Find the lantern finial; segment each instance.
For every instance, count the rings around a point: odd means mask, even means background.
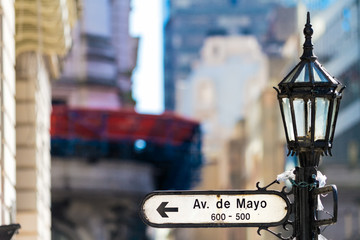
[[[310,23],[310,14],[311,13],[307,12],[307,21],[304,28],[303,32],[305,36],[305,41],[303,45],[303,51],[304,49],[303,55],[299,58],[303,60],[306,59],[313,60],[317,59],[313,52],[313,45],[311,40],[313,32],[312,26]]]

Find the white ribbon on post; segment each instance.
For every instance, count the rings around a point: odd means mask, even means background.
[[[282,173],[278,175],[276,180],[279,182],[284,182],[287,180],[295,180],[295,173],[294,175],[295,168],[290,170],[289,170]],[[317,174],[316,179],[319,183],[319,188],[324,187],[326,183],[327,177],[324,175],[319,171],[317,171]],[[318,201],[317,210],[319,211],[323,211],[324,209],[320,197],[320,195],[318,195]]]
[[[316,179],[319,183],[319,188],[320,188],[324,187],[326,183],[327,177],[324,175],[319,171],[317,171],[317,174]],[[318,211],[322,211],[324,210],[324,206],[322,204],[321,199],[319,194],[318,196],[318,204],[317,209]]]
[[[279,182],[283,181],[283,182],[290,179],[295,180],[295,176],[294,171],[296,169],[292,169],[287,171],[286,171],[278,175],[277,176],[277,181]]]

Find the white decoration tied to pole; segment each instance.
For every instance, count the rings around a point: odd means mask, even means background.
[[[294,175],[295,168],[290,170],[289,170],[277,175],[277,181],[280,182],[285,182],[286,180],[290,180],[291,182],[295,181],[295,173]],[[319,188],[324,187],[326,183],[327,177],[324,175],[319,171],[317,171],[317,174],[316,179],[319,183]],[[319,211],[323,211],[324,209],[324,208],[321,202],[320,195],[318,197],[318,203],[317,210]]]

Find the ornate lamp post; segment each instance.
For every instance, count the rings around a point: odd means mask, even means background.
[[[298,155],[299,161],[299,167],[296,168],[295,173],[296,177],[294,186],[295,204],[295,223],[294,228],[296,239],[304,240],[317,239],[319,230],[316,221],[316,212],[317,198],[314,197],[314,191],[317,187],[316,175],[321,155],[331,155],[331,150],[334,137],[335,128],[342,92],[345,87],[336,79],[330,75],[322,65],[318,62],[316,57],[313,52],[313,45],[311,41],[311,37],[313,33],[312,25],[310,23],[310,15],[308,12],[307,17],[307,22],[304,29],[305,41],[303,45],[303,54],[300,58],[301,60],[289,74],[278,84],[279,88],[277,89],[282,118],[284,125],[289,154],[294,155]]]

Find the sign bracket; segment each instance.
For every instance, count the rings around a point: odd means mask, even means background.
[[[283,237],[281,233],[275,233],[275,232],[270,230],[268,227],[264,226],[265,227],[259,227],[257,232],[259,236],[260,235],[261,237],[261,233],[259,233],[263,230],[267,231],[268,232],[282,240],[291,240],[295,238],[292,236],[287,237]],[[289,231],[290,230],[284,227],[285,230]]]
[[[259,226],[257,232],[257,234],[261,236],[261,231],[266,231],[278,238],[282,240],[290,240],[294,239],[294,236],[292,235],[288,237],[285,237],[281,234],[283,233],[277,233],[269,229],[269,226]],[[266,189],[275,184],[280,184],[280,182],[276,180],[275,180],[272,182],[264,187],[260,187],[260,183],[258,182],[256,183],[256,187],[257,187],[259,191],[265,191],[263,192],[269,191]],[[290,231],[290,229],[288,227],[290,224],[293,228],[294,226],[294,222],[290,220],[288,217],[282,225],[283,229],[286,231]],[[286,196],[288,196],[293,194],[293,188],[291,188],[291,190],[287,192],[286,189],[287,189],[285,185],[280,192]],[[293,207],[294,207],[293,203],[290,203],[290,211],[289,215],[293,213]]]

